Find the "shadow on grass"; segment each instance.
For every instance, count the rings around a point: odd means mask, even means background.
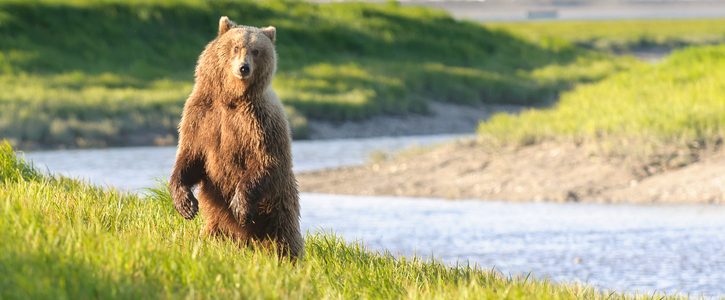
[[[196,58],[206,43],[214,37],[219,16],[227,15],[241,23],[259,26],[274,24],[279,32],[280,73],[294,72],[319,63],[336,64],[359,61],[362,68],[367,68],[367,59],[389,64],[405,65],[406,69],[431,63],[488,70],[503,74],[510,74],[522,70],[530,70],[544,65],[571,61],[577,55],[571,50],[556,52],[527,42],[501,31],[490,31],[475,23],[456,21],[444,14],[425,10],[403,9],[392,6],[378,6],[351,4],[321,6],[295,2],[264,4],[253,2],[218,1],[195,5],[180,3],[171,4],[105,3],[74,5],[31,3],[8,3],[0,5],[2,16],[0,26],[0,51],[4,52],[3,63],[5,72],[26,72],[38,74],[56,74],[76,71],[96,75],[111,73],[128,79],[124,84],[143,88],[147,79],[167,78],[178,79],[191,79]]]

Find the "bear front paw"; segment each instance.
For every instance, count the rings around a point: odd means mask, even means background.
[[[174,206],[178,213],[183,217],[188,220],[190,220],[194,218],[198,212],[198,202],[191,191],[189,190],[187,191],[180,191],[180,193],[174,193]]]
[[[243,193],[235,193],[235,194],[230,203],[230,207],[236,220],[240,225],[245,226],[254,223],[254,219],[256,218],[256,210],[254,205],[247,202],[245,198],[243,198]]]

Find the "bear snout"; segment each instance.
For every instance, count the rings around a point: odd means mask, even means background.
[[[251,73],[251,68],[249,64],[247,63],[243,63],[239,70],[242,77],[248,77]]]

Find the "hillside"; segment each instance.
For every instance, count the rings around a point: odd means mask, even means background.
[[[306,137],[306,120],[358,120],[381,114],[425,113],[431,100],[466,104],[487,103],[530,104],[553,100],[559,92],[577,82],[596,80],[622,67],[626,64],[609,60],[606,55],[580,50],[566,42],[529,41],[502,30],[490,29],[475,23],[456,21],[443,12],[420,8],[405,8],[394,5],[360,4],[314,4],[292,1],[227,1],[199,2],[178,0],[160,1],[79,1],[70,2],[52,1],[0,1],[0,90],[0,135],[23,147],[44,146],[84,147],[163,143],[172,143],[183,102],[191,90],[193,70],[198,55],[206,43],[214,37],[219,16],[227,15],[240,23],[258,26],[275,25],[278,30],[279,71],[274,86],[288,108],[296,137]]]
[[[206,43],[214,37],[219,16],[227,15],[240,23],[257,26],[275,25],[278,30],[279,69],[274,86],[287,108],[296,138],[308,137],[308,120],[333,122],[364,120],[372,117],[431,113],[431,101],[469,105],[496,104],[535,106],[548,105],[557,99],[559,94],[581,83],[596,81],[639,64],[632,58],[615,57],[607,51],[623,52],[650,47],[668,48],[694,44],[715,43],[725,40],[724,20],[549,22],[480,24],[455,20],[442,11],[389,4],[339,3],[315,4],[298,1],[205,1],[167,0],[140,1],[124,0],[25,1],[3,0],[0,4],[0,115],[0,136],[23,148],[52,147],[89,147],[173,144],[183,103],[191,88],[196,59]]]

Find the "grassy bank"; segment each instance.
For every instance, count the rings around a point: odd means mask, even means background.
[[[709,46],[678,51],[658,65],[642,65],[599,82],[581,86],[563,94],[560,100],[554,107],[547,109],[533,109],[516,116],[500,114],[479,126],[479,133],[489,140],[524,145],[550,140],[600,141],[608,151],[629,155],[666,155],[665,159],[672,160],[675,165],[681,165],[694,158],[700,150],[719,148],[725,135],[725,46]]]
[[[497,24],[484,25],[454,20],[444,12],[389,4],[336,3],[318,4],[290,1],[220,1],[206,2],[175,0],[134,1],[128,0],[90,1],[24,1],[2,0],[0,4],[0,106],[0,135],[21,147],[44,146],[81,147],[165,143],[173,142],[183,102],[191,90],[193,69],[198,55],[206,43],[214,36],[219,15],[227,15],[240,23],[259,26],[274,25],[278,28],[279,71],[274,85],[288,109],[296,137],[305,137],[307,120],[358,120],[381,114],[425,113],[431,100],[470,104],[486,103],[545,104],[578,83],[595,81],[637,64],[633,61],[590,50],[586,44],[639,45],[643,43],[658,45],[705,43],[723,40],[723,21],[666,21],[590,23],[568,22]]]
[[[0,1],[0,111],[0,135],[21,146],[43,145],[96,146],[151,143],[154,137],[161,142],[173,140],[182,105],[191,88],[194,63],[204,45],[214,36],[219,15],[227,15],[241,23],[259,26],[272,24],[278,27],[280,65],[275,87],[289,110],[297,137],[305,135],[306,119],[337,120],[354,120],[385,113],[398,114],[427,111],[427,101],[436,100],[463,103],[483,103],[490,102],[531,104],[553,99],[561,91],[578,82],[596,80],[625,67],[626,62],[608,60],[608,56],[581,50],[566,41],[546,39],[527,40],[506,31],[454,20],[445,13],[422,8],[405,8],[394,5],[360,4],[313,4],[298,2],[217,1],[203,2],[177,0],[140,2],[127,0],[62,2],[48,1]]]
[[[0,241],[0,274],[0,299],[169,298],[344,298],[389,299],[393,298],[510,299],[596,299],[626,298],[616,294],[603,294],[586,286],[557,284],[530,278],[504,278],[495,273],[469,267],[450,268],[438,263],[425,262],[418,259],[397,259],[387,254],[372,253],[359,245],[352,245],[327,234],[313,234],[306,237],[306,256],[296,264],[282,261],[261,250],[241,249],[226,240],[200,237],[201,220],[185,221],[174,212],[166,191],[162,189],[148,197],[124,194],[113,190],[100,189],[75,181],[41,174],[18,159],[8,144],[0,144]]]

